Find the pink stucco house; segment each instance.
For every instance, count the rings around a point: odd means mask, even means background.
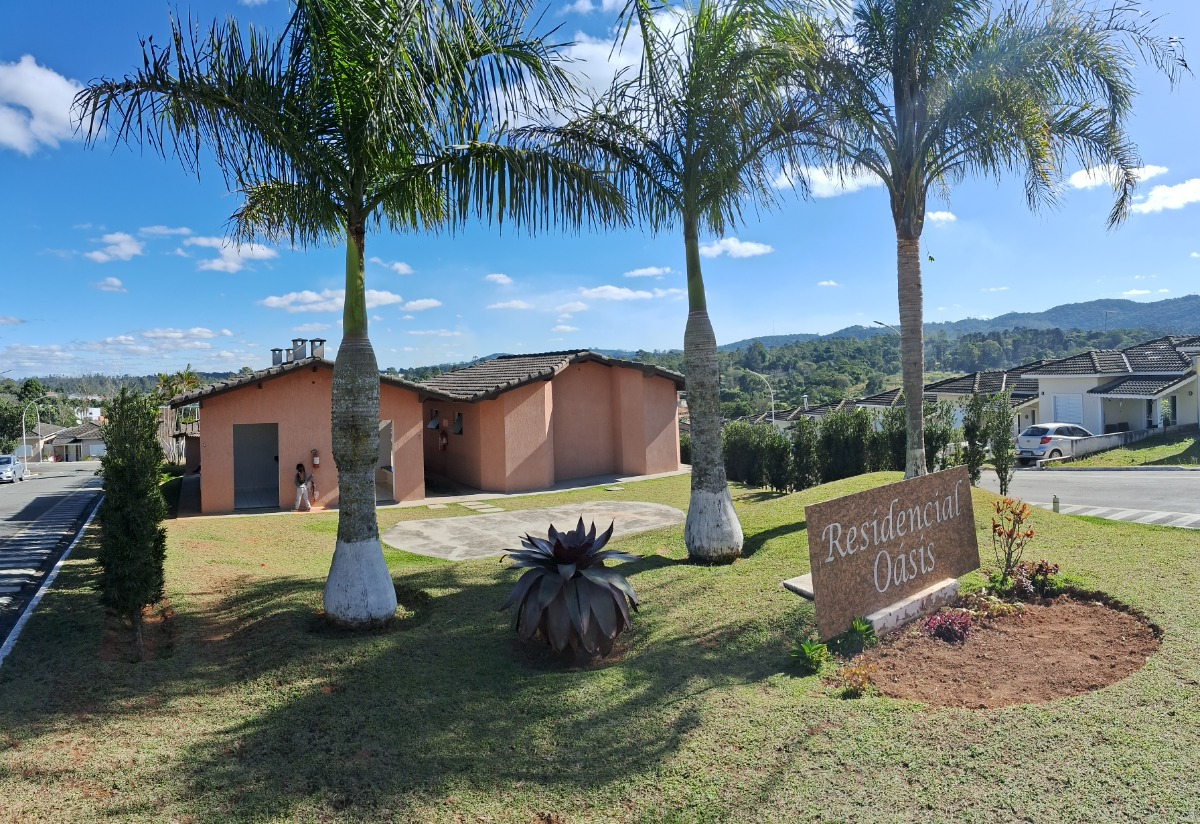
[[[380,451],[376,482],[380,500],[408,501],[424,499],[426,473],[483,491],[514,492],[542,489],[564,480],[610,473],[649,474],[679,469],[676,392],[683,387],[682,375],[644,364],[614,359],[586,351],[497,357],[419,384],[387,375],[380,376]],[[300,461],[311,469],[318,489],[317,506],[335,506],[339,492],[331,445],[332,362],[323,359],[323,341],[314,341],[312,354],[306,357],[304,341],[297,339],[284,358],[277,349],[273,366],[182,394],[171,400],[172,408],[199,404],[199,463],[202,513],[292,506],[295,490],[291,477]]]

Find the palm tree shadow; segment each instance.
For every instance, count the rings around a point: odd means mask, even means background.
[[[807,524],[806,519],[794,523],[782,525],[773,529],[765,530],[754,534],[746,538],[743,547],[743,557],[751,557],[767,543],[778,538],[784,538],[806,531]]]

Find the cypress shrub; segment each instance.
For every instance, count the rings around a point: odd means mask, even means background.
[[[819,446],[819,429],[815,422],[805,417],[800,417],[790,428],[792,446],[793,468],[793,488],[799,491],[821,483],[821,464]]]
[[[978,485],[981,475],[981,469],[985,460],[989,438],[987,406],[988,402],[985,396],[975,393],[962,402],[963,418],[963,434],[966,445],[963,455],[963,463],[967,467],[972,485]]]
[[[162,525],[168,511],[159,486],[164,455],[157,439],[157,410],[151,397],[138,395],[123,387],[118,396],[104,404],[105,424],[100,427],[106,450],[102,463],[106,495],[99,511],[101,542],[98,559],[101,570],[97,586],[102,604],[114,613],[131,622],[134,632],[136,661],[143,659],[142,610],[162,598],[164,585],[165,531]]]
[[[777,492],[790,492],[794,484],[794,468],[791,441],[771,423],[761,426],[765,431],[761,439],[762,460],[764,480],[771,489]]]
[[[822,481],[827,483],[833,481],[862,474],[868,470],[868,456],[869,444],[872,438],[872,423],[870,415],[864,408],[849,409],[829,413],[821,421],[819,448],[821,460]]]
[[[906,461],[907,433],[906,411],[904,406],[895,406],[878,413],[873,422],[872,445],[869,468],[873,471],[904,471]]]

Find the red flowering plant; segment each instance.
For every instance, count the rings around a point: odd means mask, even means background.
[[[1018,499],[1006,497],[994,503],[995,515],[992,519],[992,538],[994,554],[999,568],[997,587],[1001,591],[1007,588],[1009,580],[1021,560],[1025,546],[1036,534],[1029,524],[1030,506]]]

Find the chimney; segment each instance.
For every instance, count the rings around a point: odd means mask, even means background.
[[[305,359],[306,355],[305,350],[306,339],[296,338],[292,340],[292,356],[291,360],[298,361]]]
[[[324,358],[324,349],[325,339],[316,338],[310,340],[311,350],[311,356],[315,358]]]
[[[291,363],[293,359],[293,350],[289,348],[283,350],[283,363]]]
[[[277,366],[283,363],[283,348],[271,348],[272,358],[272,365]]]
[[[807,412],[809,407],[808,402],[808,394],[803,394],[802,397],[803,407],[805,412]]]

